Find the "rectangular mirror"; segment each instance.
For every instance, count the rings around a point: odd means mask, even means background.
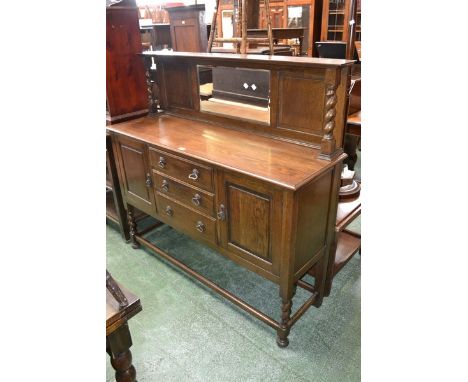
[[[204,66],[198,65],[198,75],[200,91],[200,110],[204,112],[258,122],[270,125],[270,111],[269,107],[270,97],[270,71],[266,70],[253,69],[234,67],[218,67]]]

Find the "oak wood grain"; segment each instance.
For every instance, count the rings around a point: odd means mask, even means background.
[[[319,150],[289,143],[273,140],[265,137],[225,128],[209,123],[190,120],[170,115],[162,115],[157,118],[142,118],[114,125],[108,126],[108,130],[156,146],[166,149],[170,152],[177,153],[181,156],[186,155],[228,169],[233,169],[237,171],[282,187],[294,190],[333,167],[334,162],[345,159],[345,154],[330,162],[319,159]]]

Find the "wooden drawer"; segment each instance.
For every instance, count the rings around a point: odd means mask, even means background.
[[[160,172],[168,175],[174,178],[201,188],[209,191],[213,191],[213,169],[207,166],[179,157],[173,155],[150,147],[149,152],[150,164]]]
[[[173,199],[169,198],[157,191],[156,192],[156,202],[159,214],[161,215],[161,220],[173,227],[184,232],[198,240],[201,240],[216,244],[216,219],[203,215],[179,203]]]
[[[209,215],[214,216],[214,194],[201,190],[185,184],[155,170],[153,170],[153,175],[155,188],[162,193],[183,203],[199,211]]]

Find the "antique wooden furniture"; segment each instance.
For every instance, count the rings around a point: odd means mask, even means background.
[[[153,24],[142,26],[140,26],[140,30],[142,34],[145,33],[149,34],[149,38],[145,41],[150,41],[152,48],[151,50],[157,50],[165,48],[170,48],[171,46],[170,23],[156,23],[158,24],[153,23]]]
[[[325,296],[329,295],[331,291],[333,279],[336,275],[344,266],[356,253],[361,251],[361,235],[348,229],[349,224],[361,214],[361,200],[359,195],[358,197],[341,201],[338,206],[337,216],[335,230],[335,238],[333,248],[330,253],[327,269],[326,283],[324,292]],[[310,273],[310,274],[314,275],[315,269],[313,268]]]
[[[354,41],[361,41],[361,0],[325,0],[323,4],[322,22],[321,41],[342,41],[347,43],[348,48],[347,57],[353,57],[354,51]]]
[[[141,39],[139,30],[138,11],[134,0],[122,0],[124,1],[106,7],[106,96],[107,118],[108,124],[147,114],[148,108],[146,89],[145,67],[137,55],[142,51]]]
[[[271,24],[273,29],[305,28],[303,43],[301,49],[301,55],[317,56],[314,46],[314,42],[320,40],[322,17],[322,4],[323,0],[270,0],[270,4]],[[266,29],[267,25],[266,10],[264,5],[260,2],[257,13],[250,11],[249,16],[257,14],[259,19],[254,23],[249,23],[247,29]],[[220,7],[221,12],[234,12],[234,0],[221,0]],[[222,16],[218,16],[217,24],[220,29],[220,33],[224,35],[222,28]],[[292,37],[284,37],[288,39]],[[255,3],[250,6],[255,6]]]
[[[195,5],[175,7],[166,8],[169,14],[170,22],[170,31],[173,50],[177,51],[192,52],[205,52],[207,48],[207,27],[204,19],[205,13],[205,7],[204,3],[199,5]]]
[[[114,281],[110,274],[107,271],[106,280],[106,350],[110,357],[112,365],[115,371],[115,376],[116,382],[136,382],[136,372],[132,362],[132,356],[130,350],[132,343],[130,332],[128,324],[128,320],[141,311],[142,307],[139,298]]]
[[[342,151],[352,61],[277,56],[168,52],[146,52],[142,54],[148,63],[154,58],[158,66],[159,103],[164,113],[109,126],[125,203],[128,210],[131,240],[134,247],[143,245],[182,269],[235,304],[275,329],[279,347],[287,346],[289,330],[311,305],[320,306],[324,295],[329,264],[335,244],[335,233],[342,162],[346,156]],[[281,303],[281,320],[277,321],[215,284],[156,246],[139,233],[133,215],[135,207],[212,248],[238,264],[278,284]],[[270,91],[269,122],[251,121],[240,113],[233,117],[201,111],[197,73],[197,65],[270,70]],[[297,285],[311,291],[311,297],[292,315],[292,301]],[[316,272],[314,286],[302,279],[313,266]]]
[[[280,40],[293,39],[297,39],[299,43],[299,52],[303,52],[303,45],[304,35],[307,28],[272,28],[272,34],[273,42],[276,46]],[[247,29],[248,36],[257,37],[264,37],[268,31],[264,29]]]
[[[220,14],[222,13],[219,7],[220,0],[216,0],[215,11],[213,15],[208,45],[208,52],[212,52],[213,43],[225,43],[223,42],[233,43],[237,53],[248,54],[249,44],[252,42],[256,44],[262,42],[268,44],[270,54],[274,54],[272,29],[271,22],[271,15],[269,1],[271,0],[263,0],[263,4],[266,10],[266,22],[267,20],[266,36],[254,37],[247,34],[248,20],[251,16],[255,17],[257,15],[249,15],[249,0],[240,0],[238,3],[237,14],[237,27],[234,29],[238,31],[232,36],[214,36],[218,32],[217,25],[217,20]]]

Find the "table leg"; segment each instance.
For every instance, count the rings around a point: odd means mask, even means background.
[[[115,376],[116,382],[136,382],[136,371],[132,363],[132,356],[129,349],[132,344],[129,328],[127,323],[125,323],[115,331],[107,336],[108,351],[111,360],[111,364],[115,371]]]

